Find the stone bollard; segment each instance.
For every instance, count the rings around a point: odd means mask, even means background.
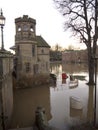
[[[46,118],[45,109],[42,107],[37,107],[36,114],[36,118],[35,116],[36,120],[35,118],[35,123],[39,130],[46,130],[46,129],[48,125],[47,116]]]
[[[36,115],[35,124],[37,126],[38,130],[58,130],[58,129],[48,125],[47,116],[46,118],[45,109],[42,107],[37,107],[36,111]]]

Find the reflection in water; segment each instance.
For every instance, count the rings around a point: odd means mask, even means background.
[[[86,83],[88,82],[85,80],[78,80],[78,86],[76,87],[72,87],[70,90],[69,83],[69,75],[71,74],[75,74],[82,75],[86,77],[86,79],[88,78],[87,65],[85,64],[73,64],[75,65],[67,64],[69,65],[65,64],[60,65],[61,64],[57,65],[51,65],[51,72],[55,73],[57,76],[57,83],[55,88],[51,87],[50,90],[50,97],[51,109],[52,119],[48,121],[51,125],[55,126],[61,130],[69,130],[69,127],[73,125],[77,125],[83,123],[88,122],[92,123],[93,121],[94,110],[93,112],[94,104],[94,98],[93,100],[94,94],[94,87],[92,86],[88,86]],[[70,103],[70,96],[77,97],[80,99],[81,99],[83,107],[82,109],[75,109],[71,108]],[[66,72],[68,76],[68,80],[67,78],[66,81],[63,81],[61,77],[62,72]]]
[[[87,64],[62,64],[62,71],[63,71],[70,74],[79,73],[83,72],[81,73],[86,72],[87,72]]]
[[[66,79],[62,79],[62,84],[66,84]]]
[[[81,100],[76,97],[70,97],[70,116],[72,119],[73,120],[82,119],[83,113],[83,105]],[[73,125],[74,125],[74,124],[73,123]]]
[[[51,72],[57,74],[55,75],[60,75],[58,74],[62,73],[62,65],[60,64],[51,64],[50,66],[50,70]]]
[[[41,106],[45,108],[45,110],[47,117],[48,121],[49,120],[51,119],[50,108],[50,95],[49,86],[40,86],[38,87],[28,88],[22,89],[18,89],[14,90],[14,106],[13,115],[12,117],[11,124],[10,128],[23,127],[27,127],[32,126],[35,120],[35,112],[37,107],[40,106]]]
[[[94,114],[93,112],[94,106],[93,100],[94,102],[93,96],[94,90],[94,86],[89,86],[88,85],[89,89],[88,92],[89,90],[88,96],[88,100],[87,113],[87,119],[89,122],[93,122],[93,118]]]
[[[83,105],[81,100],[79,98],[71,96],[70,99],[70,107],[74,109],[79,110],[83,109]]]
[[[51,64],[51,66],[50,68],[52,73],[56,74],[57,77],[56,86],[50,86],[50,88],[47,86],[42,86],[26,89],[18,89],[14,91],[14,111],[12,119],[12,128],[16,127],[18,124],[21,128],[21,126],[31,126],[34,122],[35,117],[35,113],[37,106],[42,106],[45,108],[48,120],[50,125],[54,127],[56,127],[60,130],[69,130],[69,128],[70,126],[80,124],[88,121],[91,122],[93,121],[93,107],[94,101],[93,103],[94,92],[94,88],[93,86],[89,86],[85,83],[88,81],[84,80],[78,80],[78,86],[76,87],[72,87],[70,90],[69,84],[69,74],[74,74],[83,75],[87,77],[88,73],[87,72],[87,66],[82,64],[78,65],[70,65],[62,64],[64,65],[58,64]],[[80,98],[81,100],[83,105],[83,109],[75,109],[71,108],[70,103],[70,98],[71,96]],[[62,80],[62,72],[66,72],[68,76],[68,77],[66,80]],[[97,103],[97,107],[98,109],[98,105]],[[98,93],[98,88],[97,91]],[[98,94],[97,97],[98,99]]]
[[[69,82],[69,87],[72,88],[79,86],[78,85],[78,79],[76,79],[74,80]]]
[[[70,107],[70,117],[76,118],[77,117],[82,118],[83,110],[84,109],[75,109]]]

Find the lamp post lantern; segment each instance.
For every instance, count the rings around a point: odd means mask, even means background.
[[[1,32],[1,50],[4,50],[4,46],[3,33],[3,27],[5,24],[5,16],[4,18],[2,10],[1,8],[0,20]]]

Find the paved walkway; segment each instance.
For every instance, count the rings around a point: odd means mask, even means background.
[[[7,130],[38,130],[38,127],[37,129],[34,125],[34,127],[22,128],[10,129]],[[51,127],[46,127],[45,130],[59,130],[57,128]]]
[[[9,129],[7,130],[34,130],[33,127],[30,127],[26,128],[21,128]]]
[[[27,128],[16,128],[16,129],[9,129],[9,130],[35,130],[33,127],[27,127]],[[36,129],[37,130],[37,129]]]

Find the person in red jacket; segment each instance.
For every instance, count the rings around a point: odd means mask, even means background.
[[[66,73],[62,73],[62,79],[67,79],[68,77]]]

